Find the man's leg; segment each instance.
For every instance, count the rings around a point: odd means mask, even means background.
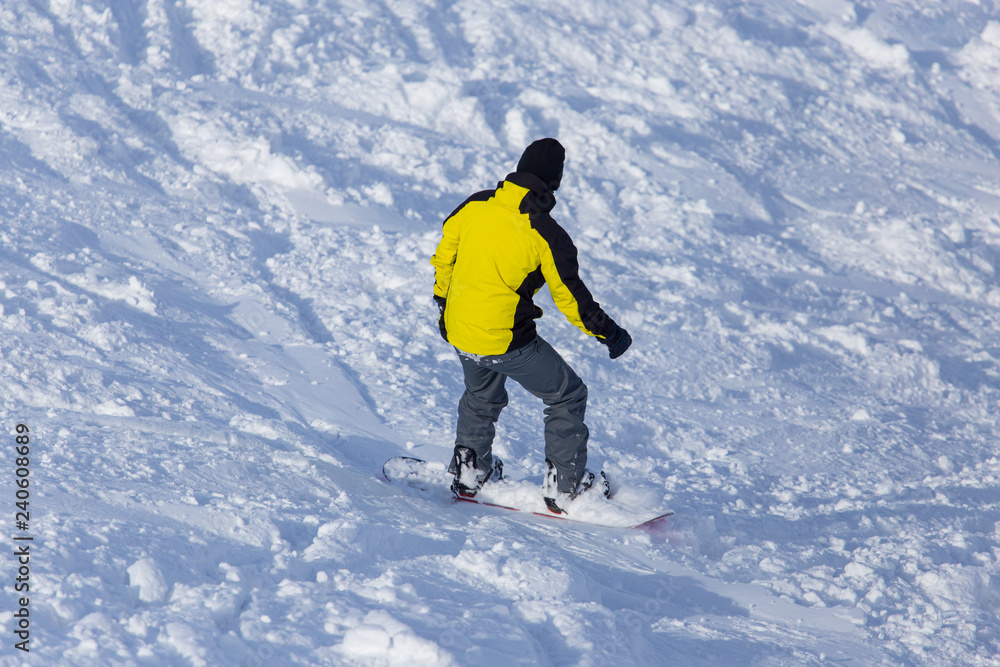
[[[539,337],[516,354],[504,355],[511,358],[496,366],[498,370],[516,381],[532,394],[542,399],[545,404],[545,457],[556,467],[558,491],[566,493],[573,493],[585,472],[587,460],[587,446],[589,431],[584,422],[588,395],[587,387],[575,372],[545,340]]]
[[[502,410],[508,404],[508,397],[504,386],[505,378],[502,374],[478,364],[472,359],[460,354],[459,358],[463,367],[466,389],[458,404],[458,419],[456,431],[456,447],[466,447],[476,452],[476,467],[483,471],[490,471],[493,463],[492,446],[495,435],[495,424]],[[453,474],[457,473],[457,462],[454,455],[448,471]]]

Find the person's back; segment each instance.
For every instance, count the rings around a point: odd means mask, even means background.
[[[463,351],[477,355],[500,354],[527,344],[535,335],[533,296],[543,283],[537,233],[532,230],[530,218],[520,213],[519,206],[530,190],[505,180],[486,201],[471,201],[457,211],[448,222],[459,239],[448,295],[445,323],[449,342]]]

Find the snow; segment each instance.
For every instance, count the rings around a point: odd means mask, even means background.
[[[1000,18],[990,3],[942,1],[754,0],[431,2],[63,0],[40,4],[17,0],[0,5],[0,422],[7,437],[0,533],[14,545],[14,428],[31,428],[31,653],[14,648],[19,602],[9,573],[0,591],[0,665],[130,665],[997,664],[1000,650],[1000,503],[998,328],[1000,324]],[[462,199],[508,174],[528,141],[554,135],[567,147],[567,170],[554,214],[578,242],[585,280],[601,304],[633,333],[634,347],[618,361],[563,320],[543,289],[541,331],[589,384],[591,457],[625,499],[676,511],[663,530],[648,532],[577,525],[475,506],[380,481],[382,462],[395,455],[447,461],[461,386],[459,360],[437,335],[430,262],[443,219]],[[514,386],[495,443],[516,493],[531,495],[542,478],[541,405]]]

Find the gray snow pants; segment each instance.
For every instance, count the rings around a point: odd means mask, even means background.
[[[475,451],[478,469],[489,470],[492,465],[492,445],[495,434],[494,424],[509,400],[504,384],[508,376],[514,380],[545,403],[545,456],[556,468],[559,492],[574,492],[586,468],[589,432],[584,422],[588,394],[587,387],[575,372],[545,340],[538,336],[534,341],[516,350],[501,355],[477,356],[458,351],[464,372],[466,389],[459,402],[456,447],[467,447]],[[450,471],[455,472],[454,457]]]

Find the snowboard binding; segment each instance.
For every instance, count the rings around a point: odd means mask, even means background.
[[[484,484],[491,480],[498,481],[503,479],[503,465],[499,457],[493,455],[491,469],[484,472],[477,467],[477,457],[475,451],[466,447],[457,446],[450,471],[454,472],[454,478],[450,489],[457,497],[470,499],[475,497]]]
[[[582,494],[599,490],[605,498],[610,498],[610,487],[608,479],[603,471],[599,472],[599,477],[589,470],[585,470],[583,475],[574,492],[570,493],[558,492],[558,477],[554,464],[546,459],[546,473],[543,488],[543,498],[548,510],[554,514],[568,514],[565,506]]]

